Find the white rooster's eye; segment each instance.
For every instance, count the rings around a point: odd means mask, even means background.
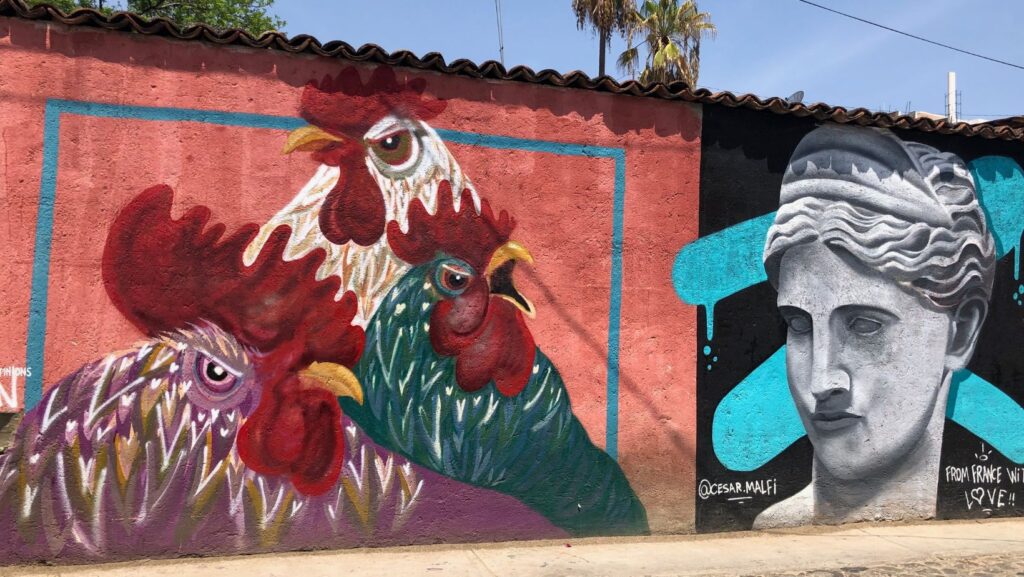
[[[407,130],[401,130],[376,139],[368,140],[367,144],[370,151],[375,160],[384,165],[390,170],[397,171],[404,171],[415,165],[418,160],[419,150],[419,144],[414,134]]]
[[[378,159],[392,166],[399,167],[408,162],[413,151],[413,145],[414,137],[409,131],[400,131],[369,142],[371,149]]]
[[[389,117],[370,130],[364,138],[364,144],[370,158],[381,172],[392,178],[405,177],[420,164],[422,153],[421,135],[417,133],[416,126],[413,121],[393,117]]]

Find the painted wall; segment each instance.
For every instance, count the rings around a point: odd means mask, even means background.
[[[3,19],[0,23],[0,154],[3,164],[3,338],[0,342],[4,408],[27,410],[10,449],[0,457],[0,557],[6,562],[83,562],[155,555],[216,554],[289,549],[689,531],[693,523],[695,309],[678,300],[668,279],[678,247],[696,238],[700,125],[697,106],[434,74]]]
[[[1022,487],[1020,356],[1015,348],[1022,325],[1019,265],[1022,223],[1022,152],[1019,144],[827,124],[738,110],[705,107],[702,134],[700,239],[680,249],[673,280],[681,299],[701,306],[697,376],[697,531],[705,531],[908,518],[977,518],[1022,514]],[[701,268],[707,276],[697,280],[686,272]]]
[[[1019,515],[1024,481],[1019,340],[1024,289],[1019,274],[1024,154],[1019,143],[843,126],[765,112],[457,76],[0,18],[1,235],[0,399],[6,451],[0,457],[0,560],[90,562],[146,556],[207,555],[298,549],[726,530],[877,519]]]

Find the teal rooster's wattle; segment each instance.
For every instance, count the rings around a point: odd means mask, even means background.
[[[516,262],[533,260],[524,247],[508,240],[515,223],[504,212],[496,219],[485,201],[478,215],[468,197],[463,199],[461,212],[455,211],[448,191],[438,191],[439,206],[432,216],[418,200],[410,208],[407,234],[393,221],[388,227],[388,239],[395,254],[413,266],[384,299],[367,327],[367,348],[354,370],[364,387],[365,404],[342,402],[344,411],[376,441],[423,466],[457,480],[493,489],[515,497],[573,535],[647,533],[646,512],[617,463],[593,443],[572,410],[563,380],[548,358],[536,346],[523,317],[534,314],[532,304],[516,290],[511,278]]]

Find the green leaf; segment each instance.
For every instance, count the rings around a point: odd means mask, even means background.
[[[220,29],[242,29],[257,37],[265,32],[281,29],[287,22],[271,13],[275,0],[28,0],[30,5],[49,3],[67,13],[79,8],[91,8],[109,14],[115,11],[130,11],[148,19],[165,18],[182,27],[203,24]]]

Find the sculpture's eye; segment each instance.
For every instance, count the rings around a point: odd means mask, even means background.
[[[435,283],[444,294],[449,297],[454,297],[460,295],[471,283],[475,275],[471,267],[464,262],[452,259],[444,262],[439,265],[435,272]]]
[[[230,394],[236,387],[240,378],[215,360],[201,354],[196,355],[196,372],[198,379],[205,389],[213,395],[218,396]]]
[[[790,331],[795,334],[805,334],[811,331],[812,323],[808,316],[799,314],[792,314],[785,316],[785,321]]]
[[[404,128],[399,130],[368,141],[369,148],[374,157],[382,163],[396,170],[406,169],[416,162],[419,151],[418,141],[410,130]]]
[[[855,317],[849,320],[848,326],[849,330],[860,335],[870,335],[875,333],[882,328],[882,323],[876,320],[864,317]]]

